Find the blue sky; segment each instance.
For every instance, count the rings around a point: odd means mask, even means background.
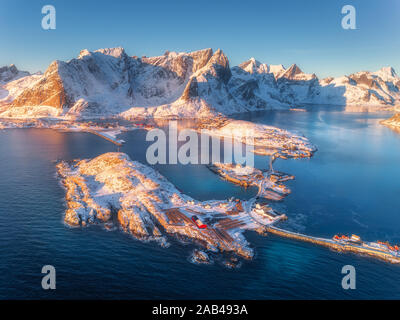
[[[99,48],[121,46],[131,55],[146,56],[160,55],[167,51],[190,51],[210,47],[214,49],[221,48],[228,56],[232,65],[236,65],[252,57],[269,64],[282,64],[286,66],[296,62],[305,72],[314,72],[320,77],[341,75],[363,70],[376,70],[383,66],[391,65],[400,73],[400,0],[281,0],[277,1],[261,0],[229,0],[198,1],[180,0],[146,0],[142,1],[128,0],[97,1],[55,0],[0,0],[0,66],[15,63],[18,68],[31,71],[44,70],[52,60],[66,60],[76,57],[81,49],[95,50]],[[57,12],[57,30],[44,31],[41,27],[42,5],[53,4]],[[356,7],[357,30],[344,30],[341,26],[341,9],[346,3]]]

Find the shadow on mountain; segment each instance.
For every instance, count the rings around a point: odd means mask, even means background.
[[[239,100],[250,111],[270,109],[277,106],[286,107],[304,107],[305,105],[320,104],[326,104],[340,106],[345,106],[347,103],[345,95],[346,90],[346,86],[336,86],[332,84],[321,85],[317,77],[305,80],[289,79],[283,77],[276,79],[272,73],[250,73],[237,67],[233,68],[234,74],[233,78],[229,82],[229,90],[235,99]]]

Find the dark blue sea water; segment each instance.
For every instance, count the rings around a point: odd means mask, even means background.
[[[163,248],[154,243],[143,243],[120,231],[107,231],[99,225],[86,228],[70,228],[63,223],[64,203],[64,192],[56,177],[54,161],[58,159],[90,158],[115,149],[113,145],[96,136],[83,133],[65,133],[42,129],[13,129],[0,132],[0,299],[64,298],[149,299],[202,299],[309,299],[400,298],[400,267],[372,259],[351,254],[341,254],[313,245],[271,236],[263,237],[251,232],[246,235],[257,253],[253,261],[245,261],[239,269],[230,270],[217,263],[205,266],[190,264],[187,259],[194,246],[173,241],[169,248]],[[387,240],[400,243],[400,134],[378,124],[379,120],[387,118],[389,114],[348,113],[326,109],[316,109],[309,112],[277,111],[241,116],[247,119],[301,132],[317,145],[319,150],[311,160],[276,160],[274,168],[295,175],[297,179],[288,183],[293,192],[280,206],[289,218],[286,226],[308,234],[330,237],[336,233],[355,233],[368,240]],[[255,190],[246,190],[223,181],[202,166],[177,166],[157,166],[158,170],[184,192],[199,200],[235,197],[250,198]],[[132,159],[145,161],[145,131],[133,131],[122,135],[127,142],[121,151],[128,153]],[[46,291],[41,288],[41,267],[48,264],[54,265],[57,272],[57,289]],[[357,290],[343,290],[341,286],[341,269],[346,264],[354,265],[357,273]],[[268,165],[265,157],[256,157],[256,166],[263,169]]]

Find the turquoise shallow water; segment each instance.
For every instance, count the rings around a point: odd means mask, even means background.
[[[256,250],[256,259],[243,263],[240,269],[230,270],[217,263],[206,266],[193,265],[186,260],[194,246],[173,241],[169,248],[163,248],[154,243],[142,243],[119,231],[107,231],[98,225],[85,228],[70,228],[63,223],[64,191],[59,184],[55,172],[54,161],[58,159],[90,158],[115,149],[113,145],[95,136],[83,133],[64,133],[41,129],[13,129],[0,132],[0,299],[21,298],[70,298],[145,299],[158,298],[287,299],[400,298],[400,267],[375,260],[350,254],[341,254],[312,245],[271,236],[263,237],[251,232],[245,234]],[[319,150],[311,160],[277,160],[274,165],[276,169],[296,175],[296,180],[288,183],[293,193],[278,206],[290,217],[285,227],[314,235],[330,237],[335,233],[355,233],[368,240],[380,239],[400,243],[400,134],[378,124],[379,119],[387,118],[389,114],[346,113],[339,110],[317,109],[308,112],[278,111],[240,116],[243,118],[301,132],[317,145]],[[203,166],[164,166],[155,167],[184,192],[199,200],[235,197],[248,198],[255,194],[253,189],[246,190],[221,180]],[[145,162],[145,131],[132,131],[121,136],[128,143],[121,149],[134,159]],[[57,272],[57,288],[54,292],[41,290],[41,267],[46,264],[55,265]],[[355,265],[357,273],[357,290],[346,291],[341,288],[341,268],[347,264]],[[265,157],[256,157],[256,166],[263,169],[268,165]]]

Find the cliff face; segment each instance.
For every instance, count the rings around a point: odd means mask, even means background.
[[[49,67],[43,76],[33,87],[28,87],[19,94],[11,104],[11,107],[34,106],[50,106],[62,111],[63,107],[68,105],[69,101],[65,87],[59,73],[59,62],[53,62]]]
[[[22,92],[40,77],[40,74],[36,74],[32,75],[28,72],[18,70],[15,65],[0,67],[0,113],[5,110],[10,109],[10,103]]]
[[[208,116],[218,113],[229,114],[241,112],[277,108],[287,108],[292,105],[313,104],[389,106],[393,107],[400,103],[400,79],[392,68],[388,67],[375,72],[361,72],[344,77],[319,79],[313,74],[305,74],[295,63],[287,69],[280,65],[269,65],[261,63],[253,58],[231,69],[227,56],[220,50],[206,49],[188,53],[166,52],[163,56],[153,57],[131,57],[121,48],[111,48],[94,51],[82,50],[77,58],[66,62],[59,61],[53,62],[41,77],[7,98],[8,108],[1,116],[30,116],[41,115],[44,108],[59,116],[76,118],[85,117],[104,117],[117,115],[128,118],[147,117],[197,117]],[[0,81],[16,73],[13,66],[0,72]]]

